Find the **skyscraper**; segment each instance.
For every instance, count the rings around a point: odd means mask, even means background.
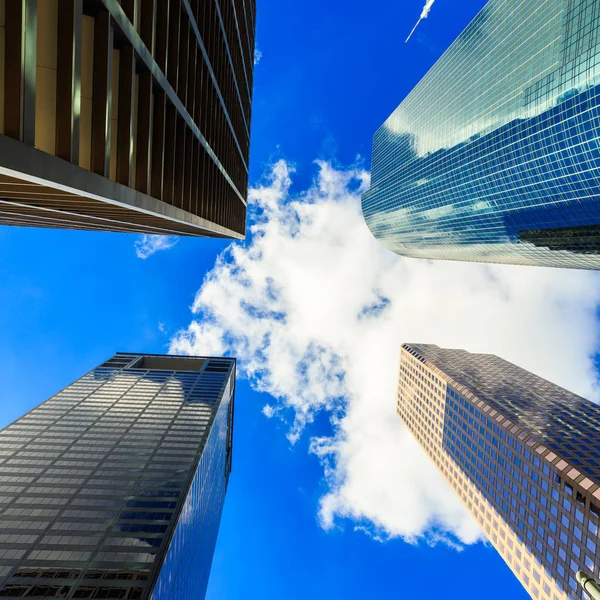
[[[180,600],[204,598],[231,466],[235,359],[117,354],[0,432],[0,596],[15,598],[115,598],[131,600]]]
[[[404,344],[401,349],[397,412],[413,435],[452,487],[485,534],[532,597],[542,600],[587,599],[575,579],[577,570],[584,570],[598,578],[600,563],[600,407],[591,402],[495,356],[440,348],[434,345]]]
[[[0,224],[239,238],[245,237],[251,107],[254,62],[255,0],[0,0]]]
[[[364,219],[375,236],[386,248],[402,255],[421,258],[595,269],[600,268],[600,6],[596,0],[491,0],[374,135],[371,189],[362,196]]]

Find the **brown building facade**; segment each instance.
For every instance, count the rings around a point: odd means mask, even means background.
[[[251,108],[254,60],[255,0],[0,0],[0,224],[239,238],[245,236]]]
[[[532,597],[542,600],[577,600],[587,597],[576,581],[576,571],[584,570],[598,579],[600,574],[600,407],[496,356],[446,349],[424,344],[404,344],[401,349],[397,412],[410,431],[452,487],[492,544]]]

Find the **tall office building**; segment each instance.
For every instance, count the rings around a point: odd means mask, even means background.
[[[407,427],[447,480],[490,541],[532,597],[542,600],[588,599],[574,578],[579,569],[598,577],[600,564],[600,407],[496,356],[440,348],[434,345],[404,344],[401,350],[397,411]]]
[[[600,4],[595,0],[491,0],[374,135],[371,189],[363,195],[363,212],[369,228],[384,246],[398,254],[421,258],[596,269],[600,268]]]
[[[254,62],[255,0],[0,0],[0,224],[238,238],[245,237],[251,107]]]
[[[180,600],[204,598],[231,466],[235,360],[222,358],[192,358],[119,353],[0,432],[0,598],[113,598],[132,600]]]

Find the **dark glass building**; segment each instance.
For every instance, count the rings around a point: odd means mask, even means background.
[[[204,598],[231,466],[235,372],[235,359],[117,354],[0,432],[0,598],[114,598],[130,600],[180,600]]]
[[[374,236],[387,248],[401,255],[421,258],[596,269],[600,268],[600,4],[595,0],[491,0],[374,135],[371,189],[362,196],[363,215]]]
[[[0,224],[236,238],[245,236],[256,11],[255,0],[0,0]]]
[[[450,484],[490,541],[532,597],[542,600],[588,599],[576,580],[576,572],[582,570],[600,578],[600,407],[593,403],[493,355],[478,354],[421,344],[403,344],[401,351],[397,412],[408,428]]]

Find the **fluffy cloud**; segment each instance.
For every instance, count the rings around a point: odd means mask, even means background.
[[[249,244],[232,244],[204,280],[193,305],[194,320],[171,340],[171,351],[204,354],[228,352],[240,358],[240,368],[256,388],[274,396],[264,411],[265,417],[289,419],[289,439],[293,444],[303,432],[310,436],[310,425],[318,411],[327,411],[335,432],[328,438],[312,437],[310,450],[321,459],[328,488],[318,507],[320,522],[325,529],[351,518],[356,527],[379,537],[401,536],[409,542],[424,536],[431,544],[452,534],[467,543],[479,537],[478,528],[394,413],[400,343],[404,341],[430,343],[499,355],[585,396],[595,397],[597,384],[593,361],[599,331],[596,313],[600,282],[596,273],[533,268],[423,261],[398,257],[381,247],[366,228],[360,211],[360,193],[368,183],[368,174],[359,168],[338,169],[319,161],[313,185],[301,195],[290,195],[292,168],[281,160],[250,196],[254,219]]]
[[[259,64],[262,58],[262,52],[257,48],[255,49],[254,60],[254,64],[255,66]]]
[[[171,249],[180,240],[175,236],[167,236],[148,234],[143,234],[134,244],[137,256],[144,260],[159,251]]]

